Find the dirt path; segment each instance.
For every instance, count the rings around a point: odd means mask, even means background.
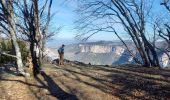
[[[43,68],[44,72],[35,79],[31,78],[26,79],[22,77],[18,77],[13,75],[6,77],[0,77],[0,100],[137,100],[141,99],[146,100],[170,100],[170,72],[165,70],[151,69],[146,68],[130,67],[123,66],[119,67],[112,67],[114,68],[103,66],[89,66],[91,67],[75,65],[71,66],[71,65],[62,66],[47,65]]]

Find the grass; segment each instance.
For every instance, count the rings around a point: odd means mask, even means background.
[[[170,70],[161,70],[157,68],[149,68],[131,65],[113,66],[86,66],[74,65],[56,66],[49,64],[45,64],[43,68],[44,72],[36,78],[29,78],[25,79],[25,78],[12,75],[8,75],[8,77],[4,77],[0,79],[0,86],[0,99],[5,98],[15,100],[37,100],[41,99],[46,100],[104,100],[170,100]],[[6,74],[2,74],[2,76]]]

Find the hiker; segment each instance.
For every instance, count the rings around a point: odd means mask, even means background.
[[[64,65],[64,49],[65,45],[64,44],[58,49],[59,59],[59,65]]]

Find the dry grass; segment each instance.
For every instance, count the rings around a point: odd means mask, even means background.
[[[156,68],[143,68],[143,67],[127,65],[114,67],[116,66],[88,66],[70,65],[62,66],[46,65],[43,67],[44,73],[36,78],[28,78],[26,79],[22,77],[12,76],[5,77],[1,78],[0,85],[0,99],[5,100],[9,100],[7,99],[14,100],[40,100],[38,99],[47,100],[78,100],[126,100],[170,100],[170,70],[160,70]]]

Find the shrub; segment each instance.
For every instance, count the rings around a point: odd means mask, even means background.
[[[5,52],[9,54],[15,55],[15,52],[13,51],[15,51],[12,44],[10,40],[4,40],[0,42],[1,50],[1,51]],[[26,43],[24,41],[18,40],[18,43],[21,51],[22,59],[25,64],[26,60],[27,55],[28,57],[28,51],[29,53]],[[17,60],[15,58],[3,55],[1,55],[0,58],[0,64],[11,62],[15,62]]]

